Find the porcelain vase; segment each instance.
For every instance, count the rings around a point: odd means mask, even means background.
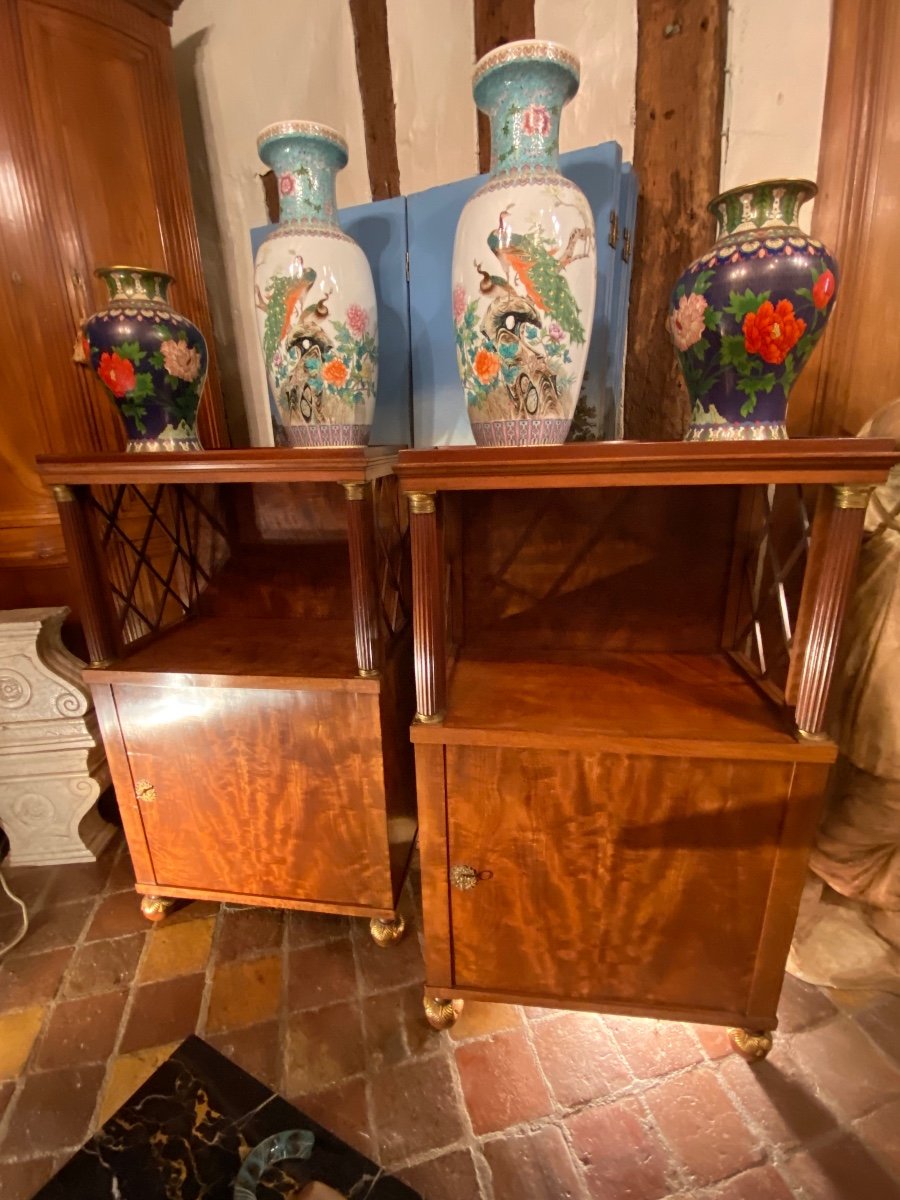
[[[578,59],[562,47],[542,40],[510,43],[484,56],[474,68],[473,89],[477,106],[491,121],[491,170],[489,180],[468,200],[458,223],[452,266],[452,300],[458,360],[474,440],[481,445],[515,445],[565,442],[573,417],[584,372],[596,293],[596,250],[593,214],[582,191],[559,172],[559,127],[562,108],[577,92],[580,73]]]
[[[347,142],[331,128],[303,121],[288,121],[266,127],[257,138],[260,158],[276,173],[280,203],[280,222],[258,248],[255,265],[257,316],[267,375],[274,403],[276,443],[288,446],[366,445],[373,420],[377,380],[377,311],[372,275],[364,252],[338,225],[335,196],[335,175],[347,162]]]
[[[196,325],[170,307],[167,290],[174,281],[170,274],[149,268],[117,266],[97,269],[96,275],[105,281],[110,295],[107,307],[84,321],[84,355],[113,398],[126,427],[128,452],[201,450],[196,425],[197,415],[208,368],[208,351],[204,337]]]
[[[708,207],[718,220],[719,236],[711,250],[692,263],[680,277],[672,294],[668,325],[693,408],[686,440],[763,440],[787,438],[785,416],[790,390],[824,331],[835,302],[838,282],[838,265],[820,241],[804,233],[796,224],[800,206],[817,192],[814,184],[805,180],[773,180],[733,189],[715,198]]]

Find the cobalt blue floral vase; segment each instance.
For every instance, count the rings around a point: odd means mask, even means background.
[[[578,91],[580,73],[578,58],[556,43],[530,40],[506,44],[484,56],[474,69],[473,90],[477,106],[491,118],[491,171],[489,180],[468,199],[458,223],[452,265],[452,306],[459,369],[474,439],[480,445],[564,443],[573,419],[585,366],[596,293],[596,253],[593,215],[582,190],[559,172],[559,127],[562,108]]]
[[[208,352],[204,336],[194,324],[169,306],[167,295],[172,276],[149,268],[118,267],[100,268],[94,273],[106,282],[110,297],[107,307],[84,321],[84,355],[111,395],[127,427],[127,452],[185,451],[202,449],[196,429],[197,414],[208,369]]]
[[[279,225],[260,243],[255,262],[257,321],[272,401],[276,443],[288,447],[363,445],[368,443],[376,399],[378,350],[376,297],[369,263],[360,246],[339,227],[335,194],[336,173],[348,162],[345,139],[330,127],[298,120],[275,123],[258,134],[258,154],[277,176],[280,205]]]
[[[690,265],[675,285],[667,323],[692,404],[691,422],[685,440],[763,440],[787,438],[785,416],[790,389],[824,331],[836,298],[838,265],[821,242],[804,233],[795,223],[801,205],[816,194],[815,184],[805,180],[773,180],[733,189],[716,197],[708,206],[719,222],[719,236],[711,250]]]

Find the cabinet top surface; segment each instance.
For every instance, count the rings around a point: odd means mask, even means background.
[[[890,439],[816,438],[766,442],[605,442],[506,448],[463,446],[399,451],[397,470],[404,491],[476,490],[620,486],[652,486],[794,482],[800,483],[875,484],[883,481],[892,467],[900,461],[900,451]]]
[[[37,459],[38,472],[46,484],[237,483],[292,482],[361,482],[389,474],[396,463],[399,446],[347,446],[320,448],[260,448],[144,454],[129,453],[55,456],[42,456]]]

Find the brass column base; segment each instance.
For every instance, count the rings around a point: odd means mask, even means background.
[[[454,1024],[462,1012],[464,1005],[464,999],[447,999],[431,996],[426,993],[423,999],[425,1015],[428,1022],[435,1030],[442,1030],[448,1028]]]
[[[747,1061],[752,1063],[765,1059],[771,1051],[773,1044],[772,1032],[767,1031],[752,1031],[735,1027],[729,1027],[727,1033],[729,1041],[734,1051]]]
[[[162,920],[176,902],[172,899],[151,895],[143,895],[141,901],[141,912],[145,918],[154,923]]]
[[[392,919],[372,918],[369,925],[371,937],[379,947],[387,947],[401,940],[405,931],[405,922],[403,917],[398,914]]]

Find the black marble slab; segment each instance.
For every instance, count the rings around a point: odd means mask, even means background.
[[[245,1154],[265,1138],[287,1129],[310,1129],[316,1137],[311,1159],[286,1163],[266,1174],[257,1192],[261,1200],[278,1200],[302,1190],[313,1179],[329,1185],[349,1200],[423,1200],[420,1194],[384,1172],[375,1164],[281,1098],[197,1037],[189,1037],[36,1195],[35,1200],[231,1200],[234,1180]]]

